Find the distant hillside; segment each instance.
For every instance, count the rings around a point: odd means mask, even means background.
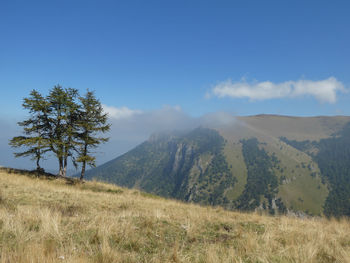
[[[228,201],[222,194],[223,191],[234,186],[235,180],[230,171],[228,165],[222,152],[225,143],[224,140],[217,131],[204,128],[199,128],[190,132],[182,134],[161,134],[152,136],[150,139],[124,155],[101,166],[91,171],[86,174],[87,178],[95,177],[124,186],[131,187],[137,187],[146,191],[167,197],[177,198],[182,200],[199,202],[205,204],[222,204]]]
[[[349,117],[338,116],[334,117],[292,117],[273,115],[259,115],[255,116],[234,118],[233,124],[216,127],[209,126],[197,128],[193,131],[155,134],[148,140],[122,156],[87,172],[87,179],[96,178],[131,188],[138,188],[148,192],[185,201],[213,205],[220,205],[229,209],[237,209],[246,211],[261,210],[274,214],[292,212],[301,212],[313,215],[322,215],[333,216],[350,215],[350,200],[348,195],[350,187],[350,170],[348,166],[350,156],[346,149],[350,149]]]
[[[274,217],[259,215],[255,213],[240,213],[225,210],[221,208],[204,207],[161,198],[138,190],[121,188],[114,185],[95,182],[75,183],[71,181],[49,177],[37,177],[23,171],[14,171],[10,174],[4,170],[0,170],[0,262],[14,262],[18,263],[37,262],[90,262],[95,263],[140,262],[169,263],[174,262],[208,263],[229,262],[308,262],[312,263],[327,262],[350,262],[350,224],[348,220],[328,220],[324,218],[307,218],[301,219],[283,216]]]

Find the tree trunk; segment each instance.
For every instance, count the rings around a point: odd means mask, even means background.
[[[63,177],[66,177],[67,167],[67,157],[65,157],[64,160],[63,175]]]
[[[82,182],[85,173],[86,165],[86,161],[83,161],[82,166],[81,174],[80,179]]]
[[[82,168],[81,173],[80,180],[84,180],[83,179],[85,173],[86,165],[86,160],[84,160],[82,164]],[[86,157],[87,153],[87,143],[85,143],[84,148],[83,156]]]
[[[36,162],[37,168],[36,167],[37,171],[39,171],[41,170],[41,168],[39,164],[40,158],[37,158]]]
[[[59,158],[59,176],[63,176],[63,165],[62,158]]]

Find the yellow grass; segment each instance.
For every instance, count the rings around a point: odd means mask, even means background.
[[[201,207],[160,198],[134,190],[123,189],[115,186],[94,182],[69,186],[62,180],[48,180],[0,172],[0,247],[1,255],[0,262],[350,262],[350,223],[345,218],[339,221],[313,218],[305,220],[285,217],[272,217],[226,211],[220,208]]]

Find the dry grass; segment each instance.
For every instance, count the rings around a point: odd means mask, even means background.
[[[284,217],[271,217],[226,211],[220,208],[203,207],[166,200],[134,190],[129,190],[106,184],[92,182],[76,185],[68,185],[62,180],[47,180],[0,172],[0,243],[1,255],[0,262],[350,262],[350,222],[344,219],[339,221],[322,219],[310,219],[306,220]]]

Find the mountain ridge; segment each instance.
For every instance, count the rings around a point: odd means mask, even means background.
[[[190,131],[174,133],[170,132],[153,135],[146,141],[127,153],[87,172],[87,179],[97,178],[132,188],[133,187],[159,195],[202,204],[220,205],[229,209],[257,210],[266,210],[272,214],[283,213],[287,211],[302,212],[314,215],[320,215],[324,213],[324,207],[332,187],[326,175],[322,173],[318,165],[317,152],[327,139],[333,138],[335,134],[343,130],[350,121],[350,117],[344,116],[328,117],[295,117],[276,115],[257,115],[248,117],[231,117],[235,120],[229,124],[218,127],[203,126]],[[298,149],[291,144],[292,140],[301,141],[312,141],[315,147],[307,150]],[[346,209],[337,216],[350,214]],[[258,195],[252,195],[253,191],[261,193]],[[326,211],[327,215],[333,215],[331,211]],[[281,139],[285,137],[288,141]],[[242,200],[248,203],[243,204]],[[253,158],[251,162],[247,160]]]

